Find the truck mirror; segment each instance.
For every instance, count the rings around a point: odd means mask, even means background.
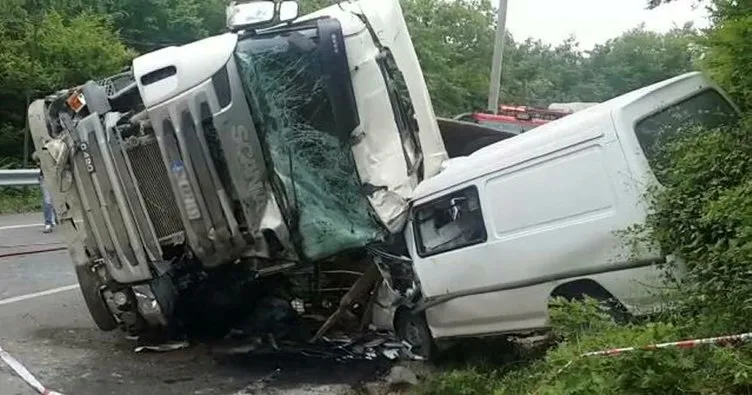
[[[284,1],[280,3],[279,14],[279,22],[286,22],[291,21],[297,18],[299,13],[299,5],[297,1]]]
[[[275,20],[276,13],[276,5],[274,1],[256,1],[246,2],[234,1],[226,8],[227,26],[232,31],[240,30],[266,24]]]
[[[270,0],[235,0],[230,3],[226,10],[226,21],[229,31],[251,30],[271,27],[276,24],[284,22],[289,22],[297,18],[299,13],[299,6],[297,1],[292,1],[288,0],[277,2]]]

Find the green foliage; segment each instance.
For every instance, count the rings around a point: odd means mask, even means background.
[[[752,356],[752,349],[747,346],[737,349],[730,349],[711,346],[689,350],[673,348],[653,351],[636,351],[614,356],[601,356],[581,357],[585,352],[616,347],[638,346],[676,340],[683,332],[671,324],[657,323],[634,327],[616,327],[607,331],[581,335],[578,341],[562,343],[548,354],[545,359],[530,367],[504,376],[493,390],[497,394],[599,394],[637,394],[650,393],[683,394],[722,394],[747,393],[752,383],[752,367],[742,361]]]
[[[38,29],[32,34],[36,44],[33,49],[34,61],[39,63],[42,70],[40,77],[44,78],[35,89],[52,89],[71,86],[91,78],[104,77],[121,69],[135,55],[119,42],[108,20],[104,17],[86,12],[77,15],[67,20],[56,12],[52,11],[44,16]]]
[[[445,115],[454,115],[483,105],[488,88],[494,33],[493,27],[494,13],[489,0],[407,0],[402,2],[405,18],[428,85],[436,112]]]
[[[20,158],[22,154],[24,118],[28,98],[34,98],[57,89],[68,87],[84,82],[88,79],[103,77],[120,70],[135,54],[121,44],[108,17],[86,11],[70,17],[52,10],[39,14],[34,14],[25,9],[20,2],[4,2],[0,7],[0,75],[0,158]]]
[[[646,31],[641,28],[631,30],[619,37],[608,41],[604,44],[596,46],[589,54],[584,73],[579,79],[590,85],[590,89],[579,88],[590,95],[591,100],[602,101],[626,92],[643,87],[694,69],[693,62],[699,55],[693,51],[691,45],[697,38],[697,33],[690,26],[680,29],[674,29],[665,34]]]
[[[300,14],[303,15],[308,14],[336,3],[336,0],[299,0],[300,8]]]
[[[698,41],[703,51],[703,59],[701,63],[705,71],[728,92],[733,96],[739,106],[746,111],[752,110],[752,0],[712,0],[710,9],[712,26]],[[650,0],[649,5],[655,7],[669,1],[663,0]]]
[[[653,33],[638,28],[596,47],[588,53],[581,50],[573,37],[556,46],[529,39],[518,43],[509,34],[506,40],[502,78],[502,101],[508,103],[546,106],[551,102],[574,101],[602,101],[632,90],[694,69],[693,59],[698,55],[688,49],[689,43],[696,38],[696,31],[687,27],[662,34]],[[451,116],[485,106],[488,92],[491,59],[493,54],[494,26],[495,15],[490,0],[402,0],[408,27],[437,113],[446,116]]]
[[[540,395],[639,394],[651,393],[682,394],[745,394],[752,389],[752,366],[744,362],[752,356],[752,346],[743,346],[736,349],[710,346],[689,350],[672,348],[650,351],[638,351],[612,356],[600,356],[582,357],[584,353],[614,348],[640,346],[686,339],[694,329],[690,326],[661,322],[629,326],[618,326],[602,313],[594,301],[558,303],[552,312],[553,331],[567,336],[543,358],[519,369],[507,369],[485,370],[471,367],[466,369],[449,371],[431,378],[416,390],[417,394],[449,395],[454,394],[536,394]]]
[[[712,16],[714,26],[708,33],[703,43],[707,48],[706,55],[703,62],[705,68],[715,80],[729,92],[743,109],[752,111],[752,0],[715,0]]]
[[[664,143],[656,158],[658,173],[663,185],[654,195],[652,212],[648,218],[648,228],[652,236],[664,250],[682,258],[686,262],[687,274],[682,291],[686,309],[709,325],[708,332],[746,330],[752,316],[749,307],[752,284],[749,274],[752,270],[752,155],[752,119],[738,124],[715,130],[691,130]]]
[[[42,201],[41,190],[37,187],[0,187],[0,214],[23,213],[21,212],[41,211],[42,207],[41,206]]]
[[[221,32],[225,26],[225,0],[113,0],[105,3],[102,11],[112,17],[125,43],[141,52],[145,52],[166,46],[183,44]]]
[[[598,300],[587,296],[583,301],[570,301],[562,297],[554,298],[550,303],[551,311],[550,319],[552,324],[552,329],[551,333],[555,338],[564,339],[577,339],[582,333],[590,333],[607,330],[612,328],[616,325],[610,316],[602,309]]]
[[[417,395],[485,395],[493,393],[495,386],[496,388],[498,378],[496,372],[484,372],[471,367],[467,369],[453,370],[446,373],[429,377],[427,382],[418,387],[414,393]]]

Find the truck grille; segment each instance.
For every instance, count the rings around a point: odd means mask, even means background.
[[[146,209],[152,221],[157,237],[162,240],[183,230],[180,214],[166,169],[164,164],[156,138],[143,139],[140,144],[130,147],[127,151],[139,189],[143,197]]]

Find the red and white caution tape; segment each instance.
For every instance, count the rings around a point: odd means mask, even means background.
[[[752,339],[752,333],[745,333],[736,335],[708,338],[688,340],[674,342],[655,344],[638,347],[634,347],[618,348],[606,350],[585,353],[580,356],[584,357],[595,356],[612,356],[635,351],[649,351],[666,348],[673,348],[688,349],[696,347],[700,345],[710,344],[726,346],[743,342]]]
[[[712,344],[716,345],[727,346],[735,345],[752,339],[752,333],[744,333],[742,334],[708,338],[696,339],[665,343],[654,344],[637,347],[632,347],[618,348],[598,351],[583,353],[577,359],[569,361],[550,378],[548,380],[552,379],[560,374],[580,358],[596,356],[615,356],[636,351],[651,351],[668,348],[690,349],[702,345]],[[542,387],[542,386],[530,394],[536,395]]]
[[[18,361],[8,353],[0,347],[0,358],[4,362],[21,378],[41,395],[63,395],[61,393],[47,389]]]

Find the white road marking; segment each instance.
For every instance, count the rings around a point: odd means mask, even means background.
[[[3,226],[0,226],[0,231],[26,228],[37,227],[42,228],[44,227],[44,223],[40,221],[40,222],[36,223],[24,224],[19,224]],[[81,223],[84,221],[80,220],[76,220],[75,222],[77,223]]]
[[[26,382],[26,383],[40,394],[45,395],[62,395],[61,393],[54,391],[48,389],[35,377],[28,371],[29,370],[0,346],[0,359],[11,368],[13,372]]]
[[[0,227],[0,231],[5,230],[19,229],[23,228],[38,227],[42,228],[44,227],[44,223],[40,222],[41,223],[25,224],[20,224],[4,226]]]
[[[0,306],[18,302],[40,297],[46,296],[54,294],[68,291],[78,289],[80,285],[76,284],[74,285],[70,285],[33,293],[12,297],[4,299],[0,299]]]

